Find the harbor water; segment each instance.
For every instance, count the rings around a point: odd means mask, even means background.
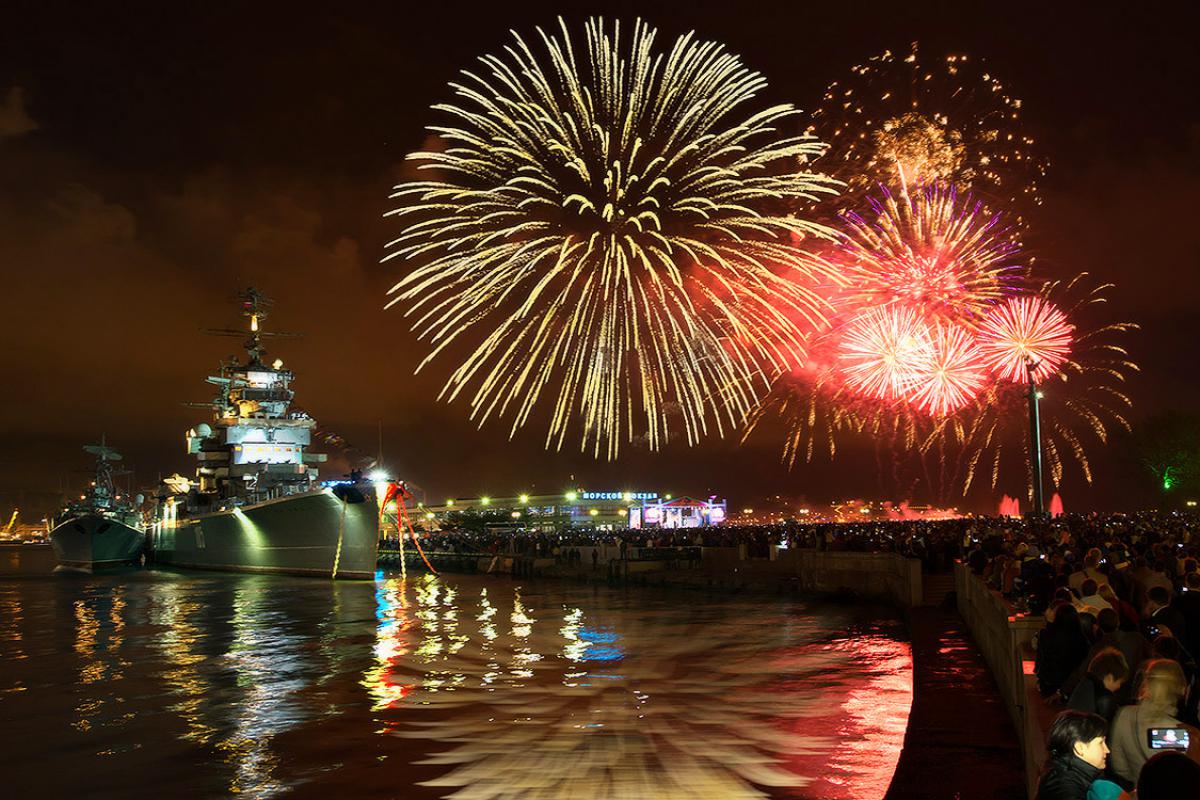
[[[901,621],[886,608],[756,596],[709,596],[703,593],[476,576],[380,575],[372,582],[133,569],[97,575],[48,575],[40,568],[0,576],[0,761],[11,796],[222,797],[380,797],[883,798],[896,767],[912,699],[912,656]]]

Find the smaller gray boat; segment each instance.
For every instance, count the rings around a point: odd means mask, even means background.
[[[96,456],[95,476],[87,490],[74,502],[69,503],[56,518],[50,534],[50,540],[61,569],[86,570],[128,564],[139,560],[145,549],[146,531],[140,510],[142,497],[130,498],[116,492],[113,480],[113,463],[122,459],[119,452],[103,444],[85,446],[84,450]]]

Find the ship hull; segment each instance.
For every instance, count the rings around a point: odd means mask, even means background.
[[[156,562],[185,568],[313,576],[344,579],[370,579],[374,577],[378,542],[378,510],[373,493],[367,492],[361,503],[346,502],[327,490],[294,495],[230,511],[171,521],[155,526],[153,541]]]
[[[89,514],[68,519],[50,532],[50,541],[61,568],[88,570],[131,563],[137,560],[143,549],[146,539],[146,533],[112,518],[97,514]]]

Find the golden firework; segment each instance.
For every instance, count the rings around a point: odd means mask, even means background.
[[[392,215],[404,223],[386,258],[404,261],[406,272],[389,292],[432,348],[418,369],[449,350],[461,358],[442,391],[448,401],[465,393],[479,426],[494,417],[511,417],[511,436],[543,405],[550,411],[546,447],[561,448],[572,425],[582,428],[581,448],[614,459],[622,439],[659,447],[681,428],[688,443],[741,424],[774,375],[803,358],[807,333],[825,318],[825,302],[813,287],[819,278],[838,281],[805,247],[813,237],[831,238],[831,231],[788,210],[834,192],[837,181],[793,166],[824,151],[813,135],[782,136],[798,112],[787,104],[746,111],[767,82],[718,44],[682,35],[665,53],[656,47],[656,31],[639,20],[629,29],[591,19],[580,47],[560,19],[557,34],[538,29],[533,45],[517,34],[501,55],[481,57],[482,70],[452,84],[457,101],[436,106],[452,123],[430,127],[439,147],[410,155],[431,177],[396,186]]]
[[[940,59],[922,58],[915,42],[907,54],[885,52],[853,68],[849,76],[830,85],[812,116],[814,132],[831,145],[823,166],[848,183],[843,199],[848,208],[862,208],[862,197],[881,184],[899,193],[906,188],[936,183],[949,184],[985,200],[990,207],[1006,210],[1015,225],[1023,227],[1025,210],[1040,203],[1038,191],[1047,166],[1021,122],[1021,101],[978,60],[962,54],[950,54]]]

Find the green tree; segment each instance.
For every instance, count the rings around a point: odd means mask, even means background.
[[[1195,500],[1200,494],[1200,418],[1196,414],[1172,411],[1154,415],[1138,426],[1135,435],[1138,454],[1145,470],[1168,505],[1178,505],[1189,499]]]

